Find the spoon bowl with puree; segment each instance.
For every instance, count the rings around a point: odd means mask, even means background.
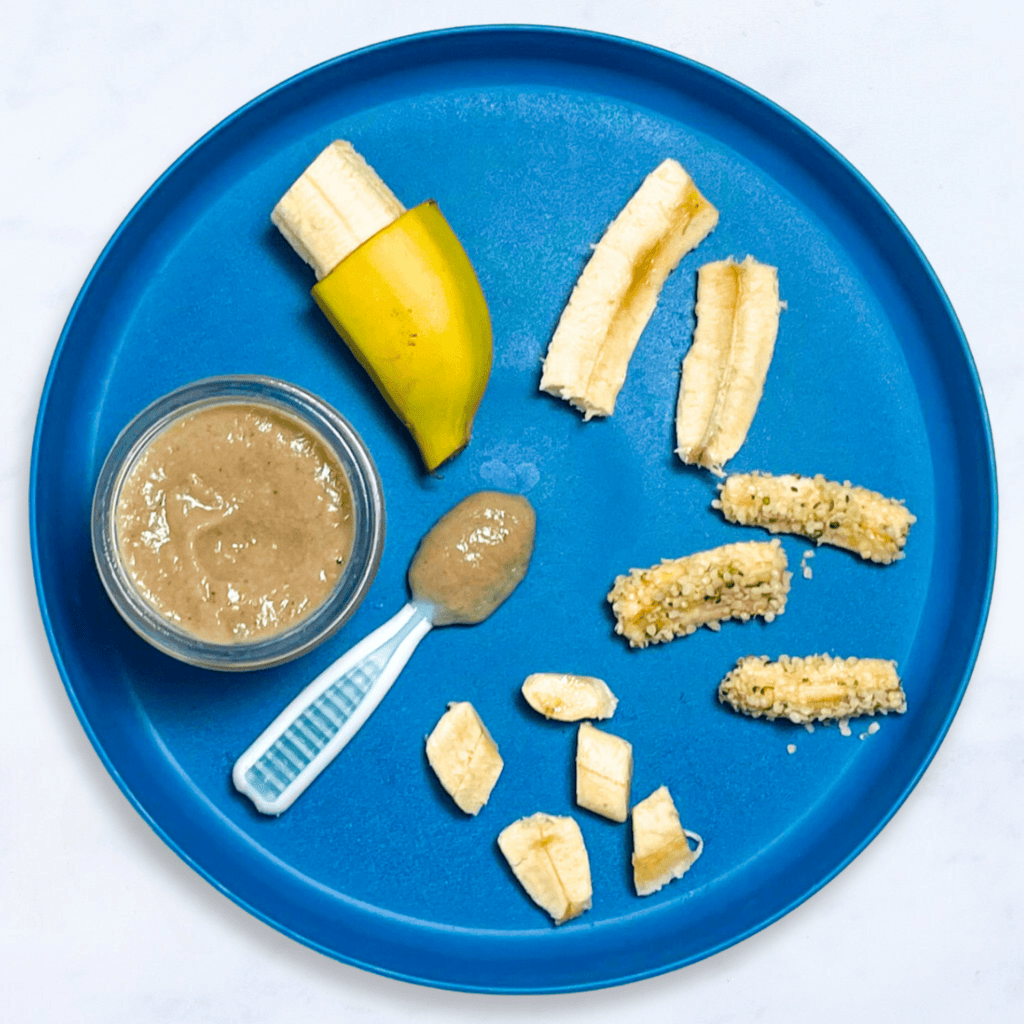
[[[441,517],[421,541],[407,575],[412,599],[394,616],[318,675],[273,721],[237,761],[232,772],[233,785],[263,814],[278,815],[287,809],[354,736],[391,687],[422,638],[435,626],[480,624],[506,600],[524,578],[533,550],[536,516],[531,504],[523,496],[487,491],[471,494]]]

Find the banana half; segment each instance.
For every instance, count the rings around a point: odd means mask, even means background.
[[[701,195],[689,174],[676,160],[666,159],[649,175],[603,235],[574,288],[551,341],[543,367],[540,390],[562,398],[584,413],[584,420],[612,414],[635,347],[654,310],[665,280],[681,259],[710,233],[718,222],[719,211]]]
[[[721,475],[724,463],[734,456],[744,442],[761,398],[776,339],[781,308],[777,269],[747,256],[740,264],[731,258],[711,263],[699,268],[696,307],[697,322],[692,345],[683,361],[681,383],[676,413],[677,453],[684,463],[700,465]]]
[[[550,914],[556,926],[580,915],[592,906],[592,886],[589,859],[580,828],[573,818],[537,813],[532,816],[517,820],[504,829],[498,837],[498,845],[516,877],[531,899]]]

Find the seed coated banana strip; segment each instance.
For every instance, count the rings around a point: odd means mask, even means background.
[[[387,185],[348,141],[336,140],[326,147],[304,171],[273,209],[271,219],[301,258],[311,266],[319,281],[360,245],[400,216],[406,209]]]
[[[777,337],[780,308],[777,269],[747,256],[740,264],[731,258],[711,263],[699,268],[696,307],[697,322],[693,342],[683,362],[676,418],[677,453],[686,464],[697,464],[720,474],[722,465],[734,456],[744,442],[758,406]]]
[[[701,625],[717,630],[721,621],[736,618],[744,621],[759,615],[769,622],[784,611],[791,580],[785,553],[778,540],[767,542],[748,542],[734,543],[674,560],[663,559],[660,565],[618,576],[607,598],[617,619],[616,632],[626,637],[632,647],[643,647],[693,633]]]
[[[856,552],[866,560],[886,565],[903,557],[908,531],[917,518],[899,501],[859,486],[828,480],[820,474],[810,478],[794,474],[776,476],[756,472],[729,476],[719,488],[720,495],[712,504],[729,522],[762,527],[773,533],[791,533]]]
[[[769,719],[786,718],[795,723],[848,719],[855,716],[906,712],[906,698],[894,661],[878,659],[834,658],[828,655],[813,655],[805,658],[784,656],[774,663],[765,656],[743,657],[719,685],[718,694],[720,702],[730,704],[735,710],[752,717]]]
[[[665,280],[684,255],[704,239],[717,224],[719,211],[701,195],[689,174],[677,161],[668,158],[652,171],[603,235],[575,286],[550,343],[543,367],[540,390],[564,399],[584,413],[584,420],[612,414],[637,342],[653,312]]]

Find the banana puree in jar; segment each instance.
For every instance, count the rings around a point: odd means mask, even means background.
[[[203,641],[226,643],[259,639],[279,632],[309,615],[329,597],[348,561],[353,542],[352,496],[343,470],[324,444],[298,420],[267,405],[231,402],[206,407],[180,418],[155,437],[143,452],[121,486],[115,514],[118,549],[128,574],[141,596],[182,629]]]
[[[410,566],[409,583],[414,599],[431,603],[435,608],[433,625],[474,624],[483,621],[509,596],[525,576],[533,550],[536,516],[530,502],[522,496],[483,490],[470,495],[443,516],[423,539]]]

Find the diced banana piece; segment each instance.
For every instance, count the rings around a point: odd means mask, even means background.
[[[678,812],[667,787],[661,786],[649,796],[635,805],[632,810],[633,851],[632,858],[635,890],[639,896],[649,895],[659,890],[671,880],[681,878],[703,852],[703,841],[698,834],[682,829]],[[689,846],[688,837],[696,842],[695,850]]]
[[[595,677],[554,673],[535,673],[527,677],[522,688],[523,695],[532,708],[547,718],[562,721],[576,721],[587,718],[604,719],[611,718],[619,701],[604,681]]]
[[[654,310],[664,282],[683,256],[705,238],[718,222],[718,210],[700,194],[689,174],[674,159],[665,159],[647,178],[607,229],[578,280],[549,345],[539,389],[563,399],[584,413],[584,419],[611,415],[637,343]]]
[[[573,818],[538,813],[511,823],[498,836],[499,847],[519,882],[531,899],[551,915],[556,926],[580,915],[592,906],[592,889],[589,859],[580,828]]]
[[[718,630],[721,621],[734,618],[745,621],[757,615],[770,622],[785,609],[792,574],[787,569],[787,558],[778,540],[767,542],[748,542],[734,543],[673,560],[664,559],[660,565],[618,576],[607,598],[617,619],[616,632],[625,636],[632,647],[643,647],[693,633],[701,625]]]
[[[361,244],[398,218],[406,210],[387,185],[348,141],[336,140],[326,147],[304,171],[273,209],[271,219],[301,258],[311,266],[319,281]]]
[[[730,522],[763,527],[773,533],[792,533],[858,553],[863,559],[885,564],[903,558],[908,531],[917,518],[899,501],[845,481],[841,483],[829,480],[820,474],[810,478],[794,474],[775,476],[765,473],[730,475],[719,488],[721,496],[712,503]]]
[[[777,269],[748,257],[738,264],[732,258],[707,264],[699,269],[696,306],[697,321],[692,346],[683,360],[676,419],[677,453],[685,463],[701,465],[719,474],[724,463],[738,452],[746,437],[761,398],[778,331],[780,304]]]
[[[576,801],[579,806],[618,822],[623,822],[627,819],[633,764],[631,744],[622,738],[602,731],[584,721],[578,729],[576,760]]]
[[[906,712],[906,698],[894,661],[868,658],[833,658],[828,655],[814,655],[807,657],[783,656],[774,663],[765,656],[743,657],[719,685],[718,696],[720,701],[749,716],[769,719],[786,718],[795,723],[848,719],[855,716]]]
[[[451,795],[457,806],[467,814],[476,815],[486,802],[503,768],[503,762],[497,746],[470,702],[452,702],[427,739],[426,750],[428,761],[445,790]]]

